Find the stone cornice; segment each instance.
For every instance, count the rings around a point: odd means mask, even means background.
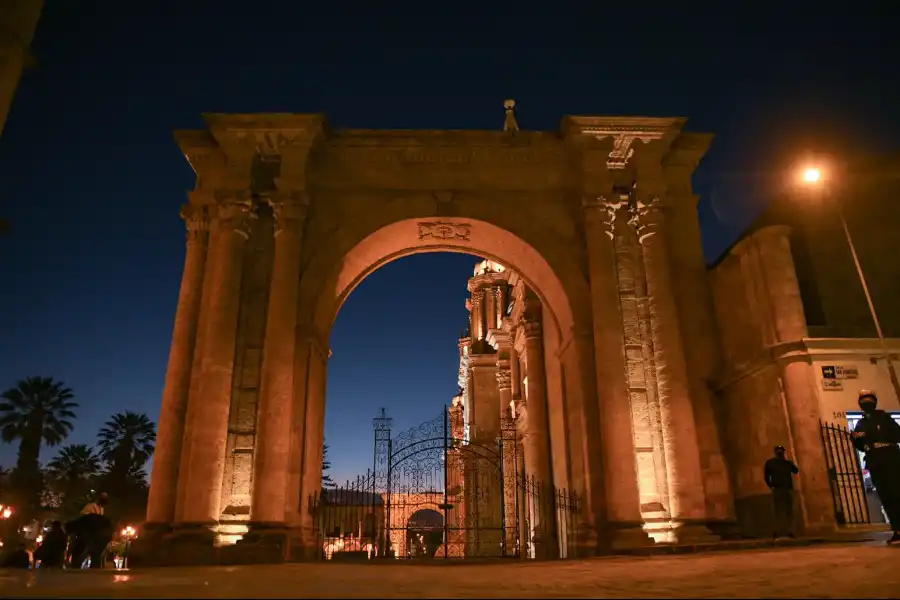
[[[717,389],[725,389],[744,379],[755,375],[767,368],[791,362],[810,362],[814,360],[866,360],[883,358],[884,353],[878,340],[874,338],[804,338],[771,346],[763,354],[752,361],[745,362],[740,370],[731,370],[723,374],[716,383]],[[900,338],[887,338],[885,342],[892,355],[900,354]]]
[[[471,293],[482,287],[499,284],[507,284],[509,276],[509,271],[503,271],[501,272],[487,272],[469,278],[468,283],[468,289]]]
[[[509,333],[503,330],[492,329],[487,332],[486,340],[495,350],[508,349],[511,343],[511,337]]]
[[[293,147],[310,147],[320,138],[324,136],[325,128],[325,117],[320,114],[301,114],[281,113],[239,114],[205,113],[203,117],[212,136],[224,148],[249,148],[262,155],[270,155],[281,154]]]
[[[669,167],[685,167],[693,171],[707,152],[715,136],[714,134],[706,133],[681,132],[679,136],[675,139],[664,159],[664,166]]]

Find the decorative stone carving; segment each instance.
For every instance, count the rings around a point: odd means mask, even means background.
[[[257,219],[256,206],[252,199],[247,194],[239,193],[225,198],[225,201],[218,204],[216,217],[223,229],[231,229],[245,238],[249,238],[253,220]]]
[[[617,217],[619,210],[628,205],[627,202],[621,198],[614,200],[604,196],[598,196],[594,197],[582,197],[582,205],[585,211],[596,211],[600,218],[603,228],[604,233],[612,240],[615,234]]]
[[[275,218],[275,235],[278,236],[285,228],[294,228],[305,219],[308,207],[308,197],[303,192],[294,192],[287,194],[280,194],[268,201],[273,210]]]
[[[209,207],[188,204],[182,206],[180,214],[181,218],[184,219],[187,230],[187,242],[194,241],[199,238],[201,233],[208,232],[211,224],[210,211]]]
[[[643,243],[646,237],[655,234],[663,223],[664,218],[662,202],[656,197],[652,197],[646,201],[640,200],[634,203],[631,207],[631,218],[629,222],[635,227],[639,237],[639,241]]]
[[[441,222],[421,222],[417,224],[418,230],[418,239],[421,240],[431,239],[436,240],[453,240],[470,241],[471,227],[469,224],[460,224]]]
[[[498,388],[502,390],[508,390],[512,388],[511,374],[510,370],[506,369],[498,369],[496,375],[498,384]]]

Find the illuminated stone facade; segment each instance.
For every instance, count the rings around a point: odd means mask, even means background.
[[[472,279],[470,336],[461,340],[463,396],[456,407],[470,440],[488,437],[515,418],[526,473],[554,485],[579,495],[579,551],[587,556],[611,548],[652,543],[651,538],[684,541],[715,539],[709,530],[733,521],[733,505],[709,385],[720,366],[710,293],[690,179],[713,136],[682,131],[682,118],[566,117],[561,133],[519,131],[508,107],[506,131],[330,131],[320,115],[206,115],[207,131],[178,131],[176,138],[198,177],[183,213],[190,233],[163,400],[148,512],[148,530],[166,531],[165,540],[211,545],[244,534],[242,544],[273,544],[282,558],[300,558],[310,545],[312,525],[307,501],[320,487],[328,340],[337,310],[360,281],[384,263],[416,252],[457,251],[488,258]],[[192,561],[203,554],[193,545]]]
[[[43,0],[3,0],[0,4],[0,60],[0,134],[3,130],[24,69],[34,61],[29,50],[44,4]]]

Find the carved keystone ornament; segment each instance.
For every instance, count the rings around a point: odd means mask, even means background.
[[[420,241],[427,240],[451,240],[470,241],[471,228],[469,224],[460,224],[441,222],[421,222],[417,224],[418,230],[418,238]]]

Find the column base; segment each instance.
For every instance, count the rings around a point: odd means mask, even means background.
[[[130,567],[208,565],[216,564],[218,560],[218,549],[215,545],[215,524],[147,524],[142,529],[141,535],[133,541],[130,547],[128,562]]]
[[[599,546],[599,538],[597,534],[596,528],[593,524],[587,523],[582,523],[577,528],[576,552],[577,558],[585,558],[597,556],[601,554],[601,550]]]
[[[532,543],[534,547],[534,554],[536,559],[542,560],[546,560],[559,558],[559,543],[554,535],[535,531],[532,537]]]
[[[627,549],[640,548],[654,545],[655,542],[644,529],[642,522],[617,522],[619,523],[609,523],[608,528],[609,535],[606,544],[611,551],[618,551]]]
[[[250,523],[248,533],[232,547],[227,548],[223,554],[223,560],[229,564],[268,564],[312,560],[317,557],[310,533],[298,528],[290,527],[282,523]]]
[[[165,538],[173,531],[170,523],[145,523],[141,528],[140,535],[131,542],[128,551],[128,568],[163,565],[167,554]]]
[[[684,521],[680,522],[672,521],[672,533],[673,543],[681,545],[686,544],[698,544],[713,543],[721,541],[721,537],[711,532],[705,522],[698,522]]]

